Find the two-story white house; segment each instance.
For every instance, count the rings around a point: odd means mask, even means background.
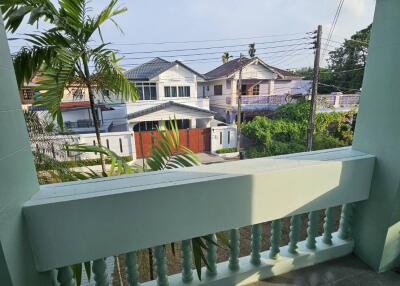
[[[179,61],[170,62],[160,58],[154,58],[154,59],[130,70],[125,73],[126,77],[130,80],[134,82],[140,94],[139,100],[126,103],[127,114],[129,129],[135,131],[140,130],[145,131],[152,130],[163,121],[176,118],[180,129],[193,128],[208,128],[215,114],[209,110],[209,99],[198,93],[199,85],[205,82],[204,76],[193,70]]]
[[[259,115],[264,115],[273,110],[279,105],[290,101],[293,95],[307,95],[311,86],[311,81],[302,79],[289,71],[270,66],[257,57],[251,59],[243,57],[242,58],[234,59],[210,71],[204,75],[207,81],[201,84],[205,96],[210,98],[210,109],[218,113],[219,117],[225,118],[226,122],[230,123],[236,120],[237,110],[239,71],[242,67],[242,84],[240,88],[242,97],[242,118],[250,118]]]

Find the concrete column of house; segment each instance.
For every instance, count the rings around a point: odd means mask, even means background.
[[[189,119],[190,123],[189,124],[189,128],[196,128],[197,124],[196,123],[196,119]]]
[[[361,100],[353,144],[353,148],[375,155],[376,161],[369,200],[356,205],[353,222],[353,231],[355,242],[355,253],[365,262],[378,271],[388,270],[400,262],[400,131],[399,127],[400,117],[400,99],[398,91],[398,77],[400,73],[400,58],[398,54],[400,47],[399,29],[400,25],[400,0],[377,0],[369,52],[363,84]]]
[[[270,80],[269,83],[269,95],[273,95],[274,91],[274,86],[275,82],[274,80]]]
[[[334,106],[335,107],[340,107],[340,95],[335,95]]]
[[[23,220],[22,207],[39,188],[32,156],[30,144],[27,133],[17,86],[2,18],[0,13],[0,129],[2,133],[0,137],[0,222],[0,282],[1,286],[46,285],[51,285],[51,273],[36,273],[32,254]]]

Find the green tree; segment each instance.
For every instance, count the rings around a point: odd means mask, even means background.
[[[308,118],[309,102],[305,101],[298,103],[293,103],[280,106],[276,111],[272,119],[267,117],[257,117],[251,121],[245,122],[242,127],[243,134],[257,143],[257,147],[247,150],[247,154],[249,158],[258,157],[271,156],[292,153],[301,152],[306,150],[306,132],[308,124]],[[314,140],[313,149],[315,150],[339,147],[350,145],[352,141],[352,123],[354,112],[330,112],[328,113],[317,113],[315,121]]]
[[[230,57],[231,57],[229,53],[230,52],[224,52],[222,56],[222,63],[224,64],[228,62]]]
[[[349,92],[360,89],[362,85],[362,81],[364,73],[364,69],[368,52],[368,46],[370,39],[372,23],[366,28],[357,32],[348,40],[346,39],[342,45],[329,53],[328,67],[332,72],[332,80],[335,84],[334,85],[344,88],[344,92],[348,91]]]
[[[41,19],[45,19],[51,27],[47,30],[25,35],[25,39],[30,45],[21,49],[14,57],[14,66],[16,73],[17,81],[20,86],[31,80],[33,76],[40,76],[37,89],[41,91],[39,95],[35,97],[35,105],[45,106],[53,118],[57,120],[59,127],[63,129],[63,123],[60,105],[65,89],[72,84],[88,89],[91,110],[98,146],[102,146],[100,134],[98,116],[95,105],[95,98],[97,93],[107,90],[116,96],[125,100],[136,100],[138,94],[134,85],[124,76],[123,69],[119,66],[116,54],[103,40],[101,32],[101,27],[105,22],[110,21],[119,29],[113,17],[125,12],[127,8],[116,8],[118,0],[112,0],[98,15],[92,16],[88,0],[58,0],[58,8],[49,0],[5,0],[0,4],[6,23],[6,29],[12,32],[16,32],[24,18],[29,15],[28,24],[39,23]],[[93,43],[94,33],[99,33],[102,43],[95,47]],[[105,174],[105,162],[103,154],[100,155],[103,173]]]
[[[372,24],[366,28],[357,32],[348,39],[346,39],[342,45],[329,53],[329,58],[327,59],[328,67],[320,69],[320,74],[318,90],[319,94],[325,94],[340,91],[346,93],[352,93],[360,89],[362,85],[362,81],[364,73],[364,69],[368,52],[368,46],[370,38]],[[296,75],[303,76],[305,79],[312,80],[313,74],[313,69],[305,67],[296,71]]]
[[[251,43],[250,45],[249,43],[249,48],[248,53],[251,58],[255,57],[256,50],[255,45],[255,43]]]

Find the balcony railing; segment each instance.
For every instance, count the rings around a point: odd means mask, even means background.
[[[347,147],[323,151],[241,161],[118,177],[42,186],[40,192],[24,205],[23,210],[31,242],[36,268],[39,272],[58,269],[58,280],[62,285],[73,285],[73,274],[69,266],[81,262],[93,260],[93,272],[96,285],[109,285],[104,257],[125,254],[129,285],[138,285],[138,260],[136,252],[146,248],[154,248],[156,281],[147,282],[143,285],[181,285],[186,282],[192,285],[240,285],[318,263],[351,253],[354,247],[354,242],[351,237],[351,213],[352,203],[368,199],[375,158]],[[207,235],[216,240],[214,233],[228,230],[230,243],[230,256],[228,261],[216,264],[216,246],[210,243],[207,250],[210,269],[203,269],[203,278],[200,282],[192,269],[192,258],[190,238]],[[182,240],[182,273],[168,276],[164,244]],[[252,225],[251,256],[239,257],[240,238],[238,228]],[[261,223],[272,221],[269,251],[261,251]],[[281,218],[291,217],[289,245],[280,247]],[[299,242],[301,214],[308,213],[307,240]],[[325,211],[324,232],[321,237],[316,237],[320,210]],[[334,212],[337,206],[342,206],[339,230],[334,229]]]
[[[295,102],[297,99],[287,95],[250,96],[242,96],[242,105],[255,105],[259,104],[264,105],[280,105],[288,103]],[[329,94],[325,95],[318,95],[318,104],[327,104],[336,107],[346,107],[358,105],[360,99],[360,95],[356,94],[344,95],[336,95]],[[230,104],[231,100],[227,98],[226,104]],[[237,104],[237,98],[236,101]]]

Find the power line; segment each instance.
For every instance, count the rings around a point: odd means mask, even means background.
[[[246,50],[231,50],[229,51],[223,50],[221,51],[217,51],[201,53],[180,54],[172,55],[162,55],[162,57],[184,57],[193,56],[206,55],[217,54],[221,54],[225,52],[231,53],[240,52],[246,52]],[[260,47],[262,48],[257,47],[258,50],[265,50],[279,48],[284,47],[288,47],[299,46],[299,44],[290,44],[288,45],[280,45],[274,46]],[[150,56],[148,57],[128,57],[124,58],[125,60],[132,59],[154,58],[154,56]],[[301,44],[308,45],[312,44],[310,43],[312,42],[305,42]]]
[[[365,69],[365,67],[361,67],[363,68],[359,68],[347,70],[338,71],[334,72],[330,71],[322,71],[319,73],[330,73],[335,74],[340,73],[344,73],[356,71],[360,71]]]
[[[320,85],[329,87],[333,87],[340,91],[340,90],[355,91],[360,91],[360,89],[354,89],[343,87],[338,86],[334,85],[327,84],[321,83],[317,83]]]
[[[334,17],[330,30],[328,36],[327,42],[326,42],[324,50],[322,55],[322,59],[324,59],[327,48],[332,37],[334,31],[340,14],[344,1],[345,0],[340,0],[339,4]]]
[[[263,55],[276,54],[283,53],[289,51],[295,51],[308,50],[311,48],[304,48],[300,49],[296,49],[282,50],[268,52],[262,53],[258,53],[258,55]],[[203,61],[221,59],[219,58],[202,58],[198,59],[188,59],[181,62],[192,62]],[[129,63],[125,64],[121,64],[121,66],[134,66],[139,65],[136,63]],[[142,59],[148,59],[148,57],[143,57],[145,58],[139,58]],[[156,65],[158,63],[147,63],[150,64],[154,64]]]
[[[126,43],[113,43],[112,45],[128,46],[147,45],[153,45],[174,44],[180,44],[193,43],[214,42],[232,41],[243,40],[260,39],[265,38],[276,37],[291,36],[305,34],[309,33],[307,32],[300,32],[298,33],[279,34],[263,35],[259,36],[243,37],[230,38],[212,39],[193,40],[181,41],[175,41],[153,42],[148,42]]]
[[[212,49],[219,49],[235,47],[248,46],[248,44],[237,44],[233,45],[215,46],[204,47],[188,48],[181,49],[161,50],[146,51],[128,52],[120,52],[119,54],[138,54],[158,53],[170,52],[189,51],[197,50]],[[311,39],[308,37],[303,37],[301,38],[297,38],[280,40],[274,41],[260,42],[254,43],[258,45],[275,43],[288,42],[304,39]]]

